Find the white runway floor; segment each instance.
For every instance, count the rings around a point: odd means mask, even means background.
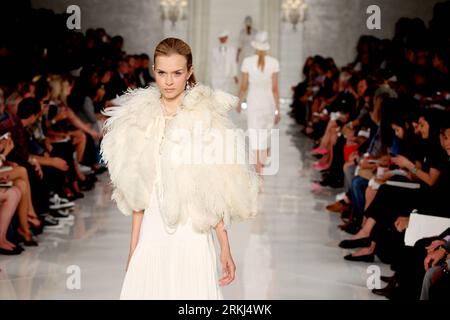
[[[284,105],[282,110],[284,115],[280,128],[280,168],[277,175],[266,176],[264,192],[260,197],[260,214],[255,220],[236,225],[229,232],[232,251],[237,267],[237,277],[234,283],[223,289],[225,299],[379,299],[366,287],[367,269],[371,264],[344,261],[343,256],[349,252],[338,248],[339,241],[349,236],[336,228],[340,221],[338,215],[327,213],[324,207],[335,198],[336,191],[326,189],[313,193],[311,189],[312,181],[319,176],[311,168],[314,160],[308,153],[311,148],[311,141],[300,134],[300,130],[286,114],[288,106]],[[0,256],[0,299],[118,299],[128,254],[131,225],[131,218],[120,214],[111,200],[106,173],[99,177],[101,181],[93,191],[86,193],[84,199],[77,201],[74,225],[57,232],[45,232],[37,238],[40,247],[27,248],[20,256]],[[381,274],[388,275],[392,273],[386,265],[375,263],[381,270]],[[81,274],[79,290],[74,280],[77,274]],[[239,122],[244,123],[245,112]]]

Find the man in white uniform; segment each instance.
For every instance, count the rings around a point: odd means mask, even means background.
[[[238,67],[235,59],[236,57],[236,48],[228,44],[228,39],[229,35],[228,31],[224,31],[218,35],[220,46],[213,48],[213,55],[210,68],[211,72],[211,84],[214,90],[220,89],[226,92],[234,92],[236,88],[236,84],[238,83]]]
[[[245,19],[245,27],[241,31],[239,37],[238,51],[237,53],[236,60],[240,66],[244,58],[245,58],[254,54],[254,49],[251,45],[251,43],[254,39],[255,35],[259,32],[253,27],[253,19],[248,15]]]

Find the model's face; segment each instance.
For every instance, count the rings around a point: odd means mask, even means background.
[[[368,88],[367,81],[364,79],[360,81],[359,80],[357,88],[358,94],[361,98],[363,96],[365,92]]]
[[[130,68],[134,69],[136,66],[136,60],[134,58],[130,58],[128,61],[128,63],[130,67]]]
[[[119,66],[119,72],[122,74],[128,74],[129,72],[129,68],[130,70],[128,63],[126,62],[122,62]]]
[[[423,139],[427,139],[429,136],[429,125],[427,121],[426,121],[424,117],[420,117],[418,123],[418,128],[421,135]]]
[[[392,124],[392,127],[396,136],[400,139],[403,139],[404,137],[404,129],[401,127],[395,124]]]
[[[448,128],[442,133],[441,134],[441,143],[443,147],[449,156],[450,156],[450,128]]]
[[[105,72],[101,80],[102,83],[104,84],[110,82],[111,78],[111,73],[112,72],[108,71],[106,72]]]
[[[192,67],[188,71],[187,65],[187,61],[184,56],[177,54],[173,54],[169,56],[157,56],[155,60],[155,65],[153,66],[155,75],[155,80],[161,92],[162,96],[166,99],[174,99],[184,92],[187,82],[193,71]]]

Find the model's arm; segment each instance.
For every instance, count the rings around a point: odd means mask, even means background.
[[[280,106],[279,91],[278,76],[278,72],[276,72],[272,74],[272,91],[275,102],[275,124],[277,124],[280,120],[281,117],[280,112]]]
[[[236,63],[240,62],[239,61],[240,54],[242,50],[243,49],[239,48],[237,50],[236,59]]]
[[[241,112],[241,103],[246,92],[248,88],[249,74],[246,72],[243,73],[242,82],[240,87],[239,98],[239,102],[237,106],[237,112]]]
[[[128,260],[126,270],[128,270],[128,266],[135,249],[138,243],[140,230],[143,217],[144,213],[144,211],[136,211],[138,212],[133,212],[132,219],[132,229],[130,247]]]
[[[230,284],[234,280],[235,276],[236,268],[234,262],[232,258],[226,228],[225,230],[223,219],[215,227],[216,234],[221,248],[220,260],[222,265],[223,276],[219,280],[220,285],[224,286]]]

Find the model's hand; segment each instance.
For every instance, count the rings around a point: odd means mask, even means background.
[[[241,103],[239,100],[238,106],[237,104],[236,110],[239,114],[240,113],[242,109],[241,107]]]
[[[278,115],[275,115],[274,124],[276,125],[280,122],[281,118],[280,114],[276,114]]]
[[[220,278],[219,282],[221,286],[225,286],[229,284],[234,280],[235,276],[236,268],[230,252],[227,250],[222,250],[220,257],[220,259],[222,266],[222,270],[223,274],[222,278]]]

